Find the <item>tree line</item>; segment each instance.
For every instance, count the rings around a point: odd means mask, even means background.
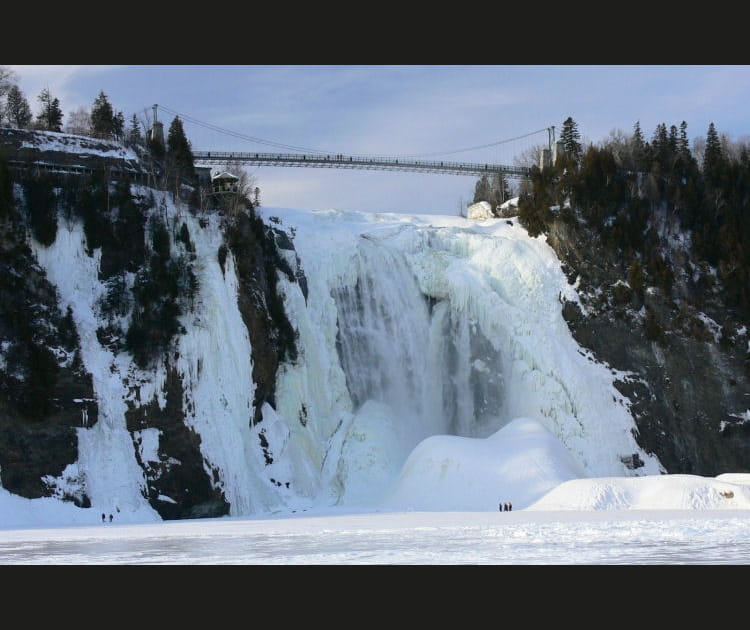
[[[135,113],[127,125],[123,112],[115,109],[104,91],[100,91],[90,108],[80,107],[69,113],[67,122],[63,124],[63,114],[59,99],[51,94],[48,88],[44,88],[37,97],[38,109],[34,115],[23,91],[18,86],[16,73],[6,67],[0,65],[0,125],[15,128],[66,133],[119,142],[132,149],[147,162],[155,175],[176,182],[176,186],[195,183],[194,155],[178,115],[170,123],[165,144],[159,135],[148,134]]]
[[[632,134],[612,133],[604,142],[583,146],[576,122],[570,117],[563,123],[560,145],[562,149],[555,162],[544,169],[533,165],[530,180],[520,194],[518,203],[519,219],[533,237],[547,231],[553,221],[560,219],[570,224],[587,226],[600,236],[603,245],[616,248],[630,267],[630,274],[634,279],[646,274],[668,294],[675,274],[669,259],[668,233],[686,235],[691,258],[716,270],[728,306],[735,306],[750,315],[750,148],[747,142],[732,142],[710,122],[705,138],[696,138],[691,149],[685,120],[678,125],[658,124],[649,140],[645,138],[638,121],[634,125]]]
[[[184,184],[193,188],[193,203],[198,206],[217,205],[229,214],[235,214],[249,205],[259,205],[259,192],[255,178],[247,174],[239,162],[228,162],[224,170],[238,177],[237,194],[231,197],[224,195],[221,199],[202,194],[198,189],[192,146],[185,133],[182,121],[177,115],[169,125],[165,139],[149,132],[148,121],[133,114],[127,121],[123,112],[115,109],[104,91],[100,91],[89,108],[81,107],[69,112],[65,123],[59,100],[45,87],[37,97],[38,110],[33,112],[23,92],[19,87],[17,73],[4,66],[0,66],[0,125],[14,128],[58,132],[84,136],[121,143],[135,152],[151,175],[151,181],[155,186],[174,190],[178,196]],[[254,191],[255,201],[250,201]]]

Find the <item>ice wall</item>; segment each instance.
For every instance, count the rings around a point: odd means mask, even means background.
[[[492,219],[479,222],[462,217],[316,212],[281,209],[262,210],[292,239],[296,251],[285,253],[306,279],[308,294],[280,273],[278,282],[288,317],[297,334],[298,360],[279,367],[275,407],[264,406],[262,422],[254,426],[251,344],[238,307],[238,284],[231,252],[222,271],[217,254],[223,238],[218,215],[201,222],[164,198],[169,222],[186,222],[196,255],[194,270],[200,284],[193,311],[181,317],[185,332],[177,338],[173,362],[183,381],[185,422],[198,433],[207,472],[227,496],[233,516],[305,509],[315,506],[372,506],[389,493],[410,453],[427,437],[443,435],[476,438],[489,438],[517,418],[534,418],[559,440],[588,477],[662,473],[659,462],[639,449],[633,437],[634,423],[625,400],[613,385],[618,374],[576,345],[561,314],[563,300],[578,300],[556,257],[543,238],[531,238],[515,221]],[[80,458],[58,483],[85,483],[95,508],[111,512],[115,502],[146,519],[158,518],[142,496],[144,482],[124,416],[133,384],[138,384],[142,400],[161,399],[165,373],[163,364],[150,374],[136,369],[125,352],[116,356],[99,344],[95,332],[100,323],[97,302],[104,289],[98,278],[98,254],[87,256],[81,226],[60,224],[56,242],[49,248],[34,245],[38,259],[61,294],[61,307],[71,306],[81,340],[84,363],[94,377],[100,422],[79,430]],[[155,456],[159,439],[154,428],[137,437],[143,461]],[[621,459],[637,453],[646,466],[631,472]]]
[[[391,483],[410,452],[427,436],[444,434],[468,437],[488,437],[519,416],[537,419],[557,437],[589,476],[625,476],[635,474],[621,461],[636,452],[646,464],[636,474],[661,473],[659,462],[641,450],[632,436],[634,423],[625,400],[613,385],[617,372],[598,362],[575,343],[562,316],[562,301],[578,299],[561,270],[559,260],[543,238],[531,238],[516,222],[497,219],[478,222],[458,217],[407,217],[400,215],[372,215],[334,211],[309,213],[287,210],[276,215],[292,236],[310,290],[306,304],[293,284],[285,283],[287,303],[300,332],[301,361],[280,376],[278,411],[288,419],[299,415],[302,401],[317,400],[306,408],[308,426],[320,448],[315,459],[320,488],[329,488],[335,502],[358,504],[376,501]],[[327,396],[316,395],[316,376],[329,375],[321,385]]]

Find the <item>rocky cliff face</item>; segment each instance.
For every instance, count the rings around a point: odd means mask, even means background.
[[[262,418],[261,410],[264,402],[275,406],[274,392],[277,370],[284,359],[294,360],[296,354],[293,331],[284,313],[281,299],[276,290],[276,273],[285,273],[290,281],[295,282],[295,275],[278,253],[276,240],[286,237],[282,232],[275,235],[258,217],[240,214],[229,225],[227,231],[227,246],[234,253],[240,285],[239,307],[251,341],[253,365],[253,380],[256,386],[254,402],[254,422],[260,422]],[[285,247],[292,247],[285,238]]]
[[[195,317],[194,304],[199,287],[196,254],[190,229],[210,231],[218,246],[206,254],[222,267],[230,251],[238,271],[237,302],[252,343],[253,379],[246,387],[255,391],[255,417],[247,417],[248,425],[262,421],[261,406],[274,401],[275,377],[280,361],[295,354],[294,338],[276,292],[276,270],[282,267],[273,232],[255,217],[251,205],[233,216],[223,216],[216,207],[211,221],[196,220],[199,209],[182,200],[179,211],[167,217],[166,193],[141,186],[131,191],[122,176],[108,184],[97,155],[87,157],[79,152],[55,163],[83,168],[60,175],[46,167],[41,173],[20,165],[0,168],[4,194],[0,200],[0,337],[0,485],[10,492],[26,498],[54,496],[87,508],[92,503],[82,460],[82,429],[95,430],[102,419],[95,389],[106,387],[108,379],[121,382],[124,422],[142,478],[141,495],[163,519],[214,517],[229,514],[229,504],[217,466],[201,450],[201,435],[190,423],[195,406],[178,343],[185,330],[179,317]],[[91,267],[94,277],[73,279],[71,287],[92,303],[74,317],[68,299],[50,279],[35,253],[82,233],[85,249],[72,255],[83,267],[68,271],[67,276]],[[51,134],[14,135],[6,146],[16,158],[32,161]],[[45,191],[44,202],[29,200],[37,177]],[[103,373],[92,373],[93,355],[110,363]],[[126,173],[135,166],[127,159],[107,165]],[[43,152],[46,157],[66,155],[59,143]],[[116,424],[106,421],[99,439],[108,440]],[[92,328],[82,330],[80,321],[93,318]],[[108,409],[104,417],[110,419],[121,411]],[[92,140],[94,151],[110,151]],[[193,219],[179,221],[180,211]],[[60,265],[51,257],[46,265]],[[55,267],[63,278],[66,272]]]
[[[76,427],[96,425],[97,407],[93,392],[91,376],[82,365],[76,330],[69,313],[60,308],[55,289],[49,282],[26,243],[25,230],[12,220],[4,221],[0,233],[0,356],[0,481],[8,491],[29,498],[58,495],[83,507],[88,506],[88,498],[83,494],[58,493],[54,485],[45,484],[45,478],[56,478],[78,457]]]
[[[184,391],[182,380],[174,367],[168,366],[163,389],[165,405],[160,405],[157,396],[140,404],[131,403],[126,413],[127,427],[136,446],[135,453],[147,481],[146,491],[149,502],[164,520],[223,516],[229,514],[229,503],[221,490],[212,483],[217,471],[207,472],[204,459],[200,450],[200,436],[186,424],[186,413],[183,405]],[[139,435],[150,429],[159,431],[159,444],[157,458],[148,459],[141,456]],[[171,501],[163,501],[159,497],[171,497]]]
[[[744,472],[750,471],[750,423],[748,419],[750,384],[750,349],[746,327],[735,312],[725,306],[708,270],[695,267],[681,247],[674,247],[669,254],[675,268],[675,281],[668,294],[660,287],[647,285],[641,295],[625,282],[628,272],[615,252],[608,251],[585,226],[572,226],[558,218],[550,226],[547,239],[561,260],[571,283],[576,282],[585,312],[572,303],[565,304],[564,315],[576,340],[613,368],[624,373],[617,387],[631,402],[631,410],[638,428],[637,441],[645,451],[656,455],[669,472],[713,476],[729,470]]]

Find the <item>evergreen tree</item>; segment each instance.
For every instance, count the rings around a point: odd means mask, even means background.
[[[683,120],[680,125],[680,128],[678,144],[678,151],[681,157],[685,158],[690,156],[690,151],[689,142],[687,134],[687,123]]]
[[[671,150],[676,151],[678,144],[678,130],[675,125],[671,125],[669,131],[668,140],[669,138],[669,146]]]
[[[511,194],[506,178],[500,173],[496,173],[493,177],[491,184],[490,201],[493,210],[497,215],[499,206],[510,198]]]
[[[557,176],[556,168],[546,168],[542,170],[536,166],[532,166],[530,179],[531,191],[519,194],[518,216],[521,223],[527,230],[530,236],[535,237],[545,232],[552,221],[553,217],[550,207],[554,204],[554,181]]]
[[[7,94],[5,112],[6,117],[10,126],[22,129],[28,128],[33,118],[31,110],[27,101],[22,91],[15,85],[11,85]]]
[[[643,298],[644,289],[645,285],[643,269],[638,260],[636,258],[631,264],[628,271],[628,283],[639,299]]]
[[[112,127],[112,131],[114,138],[118,140],[118,141],[123,139],[124,135],[125,122],[124,115],[120,110],[113,116]]]
[[[114,127],[114,114],[113,109],[105,93],[101,91],[95,100],[91,112],[91,131],[93,136],[98,138],[107,139],[113,137]]]
[[[482,175],[478,181],[476,182],[474,195],[473,200],[473,204],[481,201],[490,201],[491,193],[491,189],[489,181],[486,175]]]
[[[632,138],[632,154],[634,171],[643,171],[647,170],[646,161],[646,146],[639,122],[637,120],[634,126],[634,134]]]
[[[690,229],[695,219],[698,205],[698,190],[700,174],[696,161],[691,152],[687,132],[687,123],[682,121],[677,142],[677,151],[673,171],[675,178],[675,186],[671,195],[674,206],[684,227]]]
[[[708,184],[715,186],[719,183],[722,172],[724,158],[720,139],[713,122],[711,122],[708,129],[703,157],[703,170],[704,178]]]
[[[739,161],[741,169],[742,169],[746,177],[750,169],[750,154],[748,154],[748,147],[743,145],[740,152],[740,157]]]
[[[582,146],[580,143],[580,135],[576,124],[572,117],[568,117],[563,123],[560,140],[565,153],[571,156],[576,165],[579,164],[582,156]]]
[[[666,125],[664,122],[657,125],[657,126],[652,137],[651,145],[653,152],[653,158],[659,162],[659,168],[663,170],[669,162],[669,156],[670,152],[669,147],[669,138]]]
[[[146,140],[146,145],[151,158],[152,167],[156,174],[162,173],[164,166],[166,151],[164,144],[159,136],[155,134],[149,134]]]
[[[132,148],[142,147],[144,144],[144,139],[140,128],[140,124],[136,115],[134,113],[131,119],[130,126],[125,137],[125,145]]]
[[[53,98],[48,89],[44,88],[37,97],[41,105],[41,109],[37,115],[36,121],[38,128],[49,131],[60,132],[62,128],[62,122],[63,114],[60,108],[59,98]]]
[[[654,148],[658,151],[662,147],[667,144],[668,140],[667,128],[665,123],[661,123],[657,125],[653,134],[651,143]]]
[[[168,132],[166,152],[167,169],[177,177],[178,181],[190,181],[195,178],[194,157],[192,151],[191,146],[184,133],[182,122],[178,116],[173,119]]]

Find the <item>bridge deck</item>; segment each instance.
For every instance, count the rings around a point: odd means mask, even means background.
[[[321,154],[292,154],[204,151],[193,151],[195,164],[226,164],[232,162],[243,162],[267,166],[329,168],[347,168],[352,169],[408,171],[477,176],[499,174],[509,177],[527,178],[530,174],[531,168],[487,163],[482,164],[459,162],[413,160],[405,160],[400,158],[353,156],[338,154],[325,155]]]

